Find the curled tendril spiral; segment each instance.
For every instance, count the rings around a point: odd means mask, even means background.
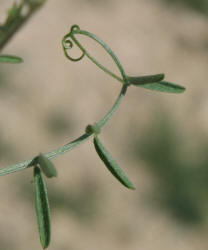
[[[67,37],[63,39],[63,48],[67,50],[67,49],[71,49],[73,46],[73,44],[71,40]]]
[[[70,32],[73,33],[75,31],[79,31],[80,29],[80,27],[79,26],[75,24],[75,25],[72,26]]]
[[[68,53],[67,50],[72,49],[74,45],[73,42],[77,45],[76,39],[75,38],[73,32],[76,31],[80,30],[79,26],[77,25],[73,25],[71,28],[71,30],[69,34],[65,35],[63,39],[62,40],[62,44],[64,51],[65,56],[72,61],[78,61],[82,59],[85,55],[85,50],[82,49],[78,46],[81,50],[82,51],[82,55],[80,57],[76,58],[71,57]]]

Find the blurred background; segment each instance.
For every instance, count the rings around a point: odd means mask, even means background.
[[[87,0],[64,0],[60,1],[48,0],[46,3],[4,48],[3,53],[18,55],[24,58],[24,63],[19,65],[1,64],[0,73],[0,166],[2,167],[28,159],[42,152],[48,152],[76,138],[83,133],[86,126],[100,120],[113,104],[120,90],[120,83],[106,75],[86,58],[75,64],[64,57],[61,45],[61,39],[70,29],[71,25],[76,24],[103,39],[115,52],[129,75],[138,75],[166,73],[166,80],[180,84],[187,88],[186,92],[178,95],[160,93],[134,87],[129,88],[126,97],[115,115],[104,128],[100,137],[105,145],[136,186],[135,192],[125,189],[107,170],[95,152],[92,141],[88,141],[76,149],[53,160],[58,169],[59,178],[47,180],[52,220],[52,238],[50,249],[69,250],[192,250],[207,250],[208,218],[208,97],[207,86],[208,46],[208,0],[130,0],[107,0],[103,1]],[[32,176],[32,168],[24,171],[1,177],[0,188],[0,250],[33,249],[41,249],[35,215]],[[91,41],[80,36],[79,38],[97,59],[117,73],[115,66],[104,50]],[[1,0],[0,21],[6,20],[7,12],[14,0]]]

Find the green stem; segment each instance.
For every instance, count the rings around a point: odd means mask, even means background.
[[[115,74],[109,70],[101,64],[93,57],[86,51],[85,50],[85,55],[95,64],[106,73],[115,79],[121,82],[121,83],[125,83],[124,82],[122,79],[122,78],[119,77]]]
[[[86,134],[86,133],[81,136],[73,141],[50,152],[44,155],[50,159],[52,159],[73,149],[85,141],[89,139],[92,135]],[[4,168],[0,169],[0,176],[6,175],[12,173],[22,170],[23,170],[32,166],[35,165],[36,157],[19,163],[8,166]]]
[[[100,128],[103,127],[114,114],[117,110],[122,100],[126,93],[128,86],[129,85],[123,85],[123,86],[119,95],[114,104],[107,114],[103,117],[104,118],[100,120],[97,124]]]

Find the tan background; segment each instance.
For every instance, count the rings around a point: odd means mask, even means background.
[[[52,223],[52,239],[50,249],[69,250],[184,250],[207,249],[207,226],[198,228],[183,226],[165,212],[159,211],[146,202],[145,194],[153,187],[154,179],[145,168],[145,162],[133,156],[132,140],[144,133],[146,127],[165,109],[183,136],[184,155],[191,156],[189,149],[197,147],[193,141],[199,131],[207,135],[207,46],[208,42],[207,19],[199,14],[175,7],[170,7],[156,0],[117,0],[95,1],[91,0],[63,1],[50,0],[21,30],[4,49],[5,53],[18,55],[24,58],[24,64],[16,65],[1,65],[0,74],[0,112],[1,116],[0,129],[0,163],[1,167],[30,158],[41,152],[47,152],[74,139],[83,133],[86,125],[100,119],[111,106],[119,92],[120,84],[99,70],[86,57],[82,62],[72,63],[65,58],[61,46],[61,40],[73,24],[77,24],[83,29],[96,34],[109,44],[121,61],[128,74],[137,75],[152,74],[165,72],[167,80],[186,86],[188,91],[180,95],[167,95],[138,88],[130,88],[118,112],[102,131],[101,139],[137,187],[134,193],[122,187],[107,171],[94,151],[93,144],[89,141],[78,148],[54,160],[59,172],[58,179],[47,180],[49,197],[53,200],[51,205]],[[1,203],[0,208],[0,249],[42,249],[39,242],[33,201],[32,168],[25,171],[1,177],[0,188]],[[97,58],[116,71],[115,67],[103,50],[86,39],[83,39]],[[11,5],[13,1],[1,0],[0,19],[4,20],[5,12]],[[56,121],[62,129],[57,129]]]

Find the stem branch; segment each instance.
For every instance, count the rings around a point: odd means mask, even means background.
[[[13,19],[8,22],[9,23],[5,22],[5,24],[1,27],[0,34],[0,49],[1,51],[8,42],[23,25],[24,24],[28,21],[31,16],[42,6],[45,1],[46,0],[39,0],[31,2],[26,0],[22,0],[22,2],[16,7],[20,10],[11,18]],[[25,15],[21,14],[21,11],[24,6],[28,7],[28,11]]]

